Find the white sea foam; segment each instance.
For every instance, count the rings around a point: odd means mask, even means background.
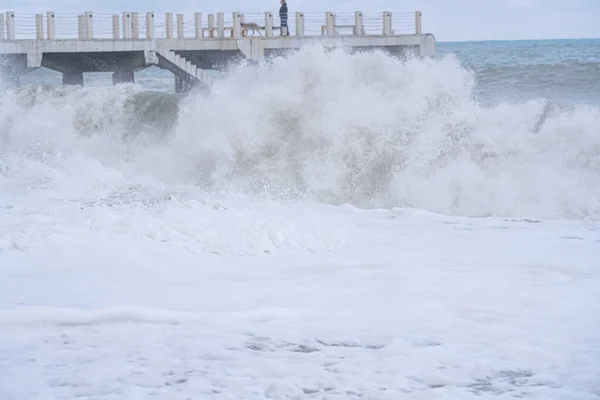
[[[598,218],[600,212],[600,110],[594,109],[555,110],[541,101],[484,108],[475,101],[476,79],[451,56],[438,60],[396,60],[380,53],[349,55],[339,50],[329,53],[313,47],[261,67],[234,67],[227,79],[216,84],[211,95],[191,95],[182,103],[176,127],[164,137],[130,133],[134,87],[41,90],[32,88],[3,96],[0,118],[3,146],[1,162],[4,178],[11,175],[10,161],[17,155],[40,164],[37,170],[18,171],[19,179],[44,180],[58,171],[90,181],[90,186],[111,184],[111,179],[134,180],[146,175],[163,185],[197,184],[206,189],[244,193],[266,192],[277,198],[301,197],[332,204],[352,203],[361,207],[414,207],[440,213],[468,216],[490,215],[547,218]]]

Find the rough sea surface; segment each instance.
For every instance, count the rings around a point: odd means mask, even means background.
[[[153,68],[136,74],[136,85],[111,86],[110,74],[86,74],[86,88],[60,87],[60,75],[42,69],[22,77],[23,86],[0,93],[0,400],[93,399],[494,399],[509,398],[589,400],[600,398],[600,40],[440,43],[435,59],[395,59],[379,53],[354,55],[312,47],[260,67],[234,66],[209,91],[173,94],[173,77]]]

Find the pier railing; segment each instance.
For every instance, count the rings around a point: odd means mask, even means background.
[[[134,12],[124,12],[117,14],[86,12],[81,14],[59,14],[52,12],[40,14],[22,14],[11,11],[0,13],[0,41],[29,40],[62,40],[66,39],[83,40],[105,39],[110,40],[145,40],[159,38],[169,39],[184,38],[206,39],[215,38],[239,38],[249,36],[276,37],[281,31],[278,13],[274,12],[254,13],[243,13],[239,12],[207,14],[197,12],[191,15],[169,13],[157,14],[153,12],[140,13]],[[322,14],[297,12],[290,14],[288,20],[289,36],[325,36],[332,37],[350,35],[381,35],[386,36],[412,34],[422,34],[421,11],[398,13],[387,11],[376,13],[364,13],[357,11],[348,13],[326,12]]]

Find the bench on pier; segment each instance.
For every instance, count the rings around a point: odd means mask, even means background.
[[[260,36],[263,36],[261,31],[265,31],[266,27],[256,24],[256,25],[248,23],[241,23],[241,37],[248,37],[248,31],[252,31],[254,37],[254,31],[258,32]],[[207,32],[209,38],[216,38],[217,36],[216,32],[218,31],[218,27],[211,27],[207,28],[203,28],[203,32]],[[223,27],[223,32],[230,32],[227,34],[231,37],[234,37],[234,27]],[[281,30],[281,26],[273,26],[272,29],[275,30]]]

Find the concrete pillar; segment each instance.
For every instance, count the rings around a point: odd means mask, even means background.
[[[241,36],[241,19],[242,17],[240,12],[234,12],[233,15],[233,37],[236,38],[240,38]]]
[[[85,15],[85,39],[88,40],[92,40],[93,38],[93,16],[92,12],[85,12],[84,17]]]
[[[175,92],[178,93],[184,93],[190,91],[191,87],[191,83],[186,79],[180,76],[176,75],[174,76],[175,82]]]
[[[44,39],[43,22],[43,14],[37,14],[35,15],[36,29],[36,39],[38,40],[42,40]]]
[[[7,29],[6,36],[7,40],[11,41],[15,40],[15,23],[14,25],[15,18],[15,14],[13,11],[9,11],[5,13],[6,17],[6,31]]]
[[[305,24],[304,13],[302,12],[296,12],[296,36],[301,37],[303,37],[305,33]]]
[[[78,15],[78,40],[85,40],[85,15]]]
[[[112,74],[113,84],[114,85],[126,83],[134,83],[135,81],[135,75],[133,70],[117,70]]]
[[[177,14],[177,38],[183,38],[184,36],[184,18],[183,14]]]
[[[155,17],[154,12],[147,12],[146,17],[146,38],[149,39],[154,39],[155,37],[154,19]]]
[[[132,36],[131,34],[132,39],[136,40],[139,39],[139,13],[137,12],[132,12],[131,15],[131,19],[132,23],[131,28]]]
[[[420,11],[416,11],[415,14],[415,33],[418,34],[422,34],[422,12]]]
[[[210,38],[214,37],[215,21],[215,15],[213,14],[209,14],[208,17],[208,22],[209,36]]]
[[[167,39],[172,39],[173,37],[173,15],[171,12],[167,12],[169,13],[166,13],[166,33],[165,35]]]
[[[334,13],[332,12],[326,12],[326,36],[334,36],[335,32],[335,22]]]
[[[46,19],[47,17],[47,36],[48,40],[55,40],[56,36],[55,12],[47,12]]]
[[[123,12],[122,15],[123,21],[122,19],[123,31],[123,39],[131,39],[131,26],[132,28],[131,21],[131,13],[129,12]]]
[[[203,37],[202,24],[202,13],[198,12],[197,11],[194,15],[195,27],[195,37],[197,38],[201,38]]]
[[[384,11],[383,14],[383,28],[382,32],[383,36],[390,36],[392,33],[392,13],[388,11]]]
[[[113,36],[113,40],[119,40],[120,38],[120,26],[119,15],[113,15],[112,18],[112,26]]]
[[[273,35],[273,13],[271,12],[265,12],[265,37],[272,37]]]
[[[222,12],[218,12],[217,15],[217,37],[222,38],[224,37],[224,24],[225,26],[224,19],[224,13]]]
[[[5,20],[5,16],[4,14],[0,14],[0,40],[5,40],[6,30]]]
[[[359,11],[355,11],[355,25],[353,34],[356,35],[360,36],[364,35],[363,22],[363,13]]]
[[[64,72],[63,73],[63,85],[78,85],[83,86],[83,72],[75,71],[66,71]]]

